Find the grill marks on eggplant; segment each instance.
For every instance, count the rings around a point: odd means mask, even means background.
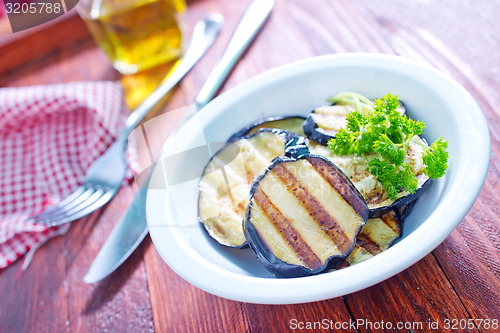
[[[322,106],[317,108],[313,111],[311,115],[316,124],[326,133],[334,137],[340,128],[345,127],[346,123],[346,117],[348,113],[355,110],[355,107],[351,105],[333,105],[329,106]]]
[[[341,253],[347,253],[351,251],[352,247],[352,243],[345,234],[341,226],[339,226],[334,217],[328,213],[321,203],[306,189],[306,185],[302,185],[299,181],[283,164],[278,164],[272,171],[286,186],[288,191],[294,195],[310,216],[332,240]]]
[[[300,237],[308,244],[314,244],[315,253],[320,257],[323,264],[331,255],[339,255],[340,251],[336,245],[326,233],[322,230],[320,225],[312,218],[310,214],[301,203],[276,176],[273,172],[270,172],[266,178],[261,181],[259,188],[269,196],[273,203],[282,213],[287,219]]]
[[[250,185],[254,178],[264,172],[272,159],[284,153],[285,138],[271,131],[262,131],[229,144],[216,153],[206,167],[200,181],[199,188],[200,192],[198,205],[200,221],[211,236],[221,244],[232,247],[240,247],[246,244],[246,240],[243,232],[242,223],[249,201]]]
[[[333,268],[338,269],[364,261],[386,250],[401,234],[402,222],[415,200],[429,183],[422,172],[423,167],[419,142],[411,142],[405,158],[409,162],[413,173],[417,175],[419,188],[415,194],[402,193],[398,200],[389,202],[382,186],[366,169],[370,159],[378,157],[374,153],[361,156],[337,156],[325,146],[346,123],[346,115],[356,108],[352,105],[338,104],[316,108],[307,118],[301,116],[261,118],[231,136],[226,146],[215,154],[205,168],[200,183],[199,218],[211,237],[223,245],[241,248],[248,242],[260,261],[277,276],[296,277],[320,273]],[[404,105],[400,104],[399,113],[405,114]],[[309,142],[296,134],[309,136]]]
[[[272,253],[274,257],[288,265],[299,265],[309,270],[300,272],[281,267],[281,264],[273,264],[269,258],[263,260],[264,264],[274,273],[281,276],[294,276],[305,275],[319,272],[347,257],[353,248],[356,235],[368,217],[368,209],[361,196],[346,177],[334,177],[334,173],[342,173],[335,167],[317,156],[294,160],[290,159],[276,160],[266,172],[253,186],[251,201],[245,226],[249,243],[260,259],[268,257],[268,253],[259,253],[260,250]],[[342,182],[332,186],[328,179],[335,179]],[[256,232],[248,232],[255,227]]]
[[[344,262],[337,266],[336,269],[347,267],[364,261],[384,251],[391,246],[394,241],[401,236],[401,226],[402,222],[394,211],[391,211],[377,218],[369,218],[358,234],[355,247],[351,253]]]
[[[322,159],[318,158],[309,158],[307,159],[316,170],[335,189],[346,201],[351,203],[353,207],[359,215],[363,216],[367,212],[365,211],[366,205],[364,200],[357,190],[353,190],[354,186],[350,181],[343,173],[333,169],[330,167],[329,163]],[[351,187],[343,186],[347,181]]]
[[[399,236],[401,233],[401,227],[402,221],[398,218],[399,212],[397,213],[395,211],[384,214],[380,218],[378,218],[384,222],[386,226],[390,228],[394,234]],[[406,209],[406,205],[403,209],[403,210]],[[386,246],[388,247],[391,245],[389,244]]]
[[[304,133],[309,137],[326,146],[329,140],[335,137],[336,133],[343,127],[345,127],[347,114],[356,109],[351,105],[331,105],[327,106],[321,106],[313,110],[307,117],[303,124]]]
[[[379,249],[378,245],[371,240],[366,234],[360,234],[358,235],[357,240],[357,244],[361,247],[362,247],[373,256],[379,253]]]
[[[269,222],[273,224],[275,229],[285,240],[293,250],[297,256],[305,266],[311,269],[316,269],[322,266],[322,262],[308,245],[293,226],[293,222],[283,215],[279,209],[270,201],[268,196],[258,187],[254,196],[255,201],[267,217]]]

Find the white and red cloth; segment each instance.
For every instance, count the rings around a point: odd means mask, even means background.
[[[124,101],[120,84],[115,82],[83,82],[19,88],[0,88],[0,269],[5,268],[31,249],[34,249],[49,238],[66,231],[69,225],[50,229],[44,226],[35,225],[25,220],[30,216],[40,212],[58,202],[76,189],[90,164],[105,151],[115,138],[123,124],[128,112]]]

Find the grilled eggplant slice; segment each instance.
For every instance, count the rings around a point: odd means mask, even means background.
[[[327,145],[330,139],[334,138],[336,134],[341,128],[346,126],[346,115],[357,109],[355,105],[351,104],[341,104],[337,104],[321,106],[313,110],[306,118],[303,124],[303,130],[308,137],[325,146]],[[402,116],[406,111],[404,104],[401,101],[398,109]]]
[[[339,265],[334,268],[338,269],[350,266],[364,261],[384,251],[392,245],[394,241],[401,236],[402,220],[399,216],[399,212],[395,211],[390,211],[379,217],[368,219],[366,223],[362,228],[357,236],[355,248],[353,250],[346,260]]]
[[[272,128],[279,129],[295,133],[302,136],[305,136],[302,125],[306,117],[300,116],[273,116],[259,119],[251,124],[246,126],[231,136],[228,140],[230,142],[237,140],[247,135],[252,134],[256,132],[262,128]]]
[[[297,157],[282,157],[276,158],[266,172],[253,183],[250,196],[250,202],[244,224],[245,234],[250,246],[260,261],[275,275],[281,277],[295,277],[316,274],[329,269],[345,259],[355,246],[356,236],[368,218],[368,207],[360,194],[344,174],[334,165],[324,157],[306,154]],[[301,148],[293,151],[301,153]]]
[[[412,210],[417,200],[413,200],[415,201],[412,201],[406,205],[400,207],[396,209],[395,210],[396,213],[398,218],[401,222],[401,225],[408,216]]]
[[[311,153],[323,156],[332,162],[347,175],[366,201],[370,210],[369,217],[378,217],[389,211],[406,205],[417,199],[420,195],[424,193],[426,188],[431,184],[432,180],[423,173],[424,167],[422,156],[424,149],[422,145],[426,145],[425,141],[419,137],[415,137],[410,144],[406,157],[407,161],[410,165],[412,171],[416,176],[418,180],[418,189],[413,193],[403,192],[399,193],[396,200],[387,199],[387,193],[383,186],[368,170],[368,162],[379,155],[375,154],[366,154],[362,156],[353,155],[341,156],[336,155],[328,148],[318,143],[311,140],[308,144]]]
[[[339,105],[335,104],[331,105],[321,106],[313,110],[306,118],[303,124],[303,129],[306,135],[310,138],[325,146],[327,145],[329,140],[335,137],[335,135],[341,128],[346,126],[346,115],[355,110],[354,105]]]
[[[246,242],[242,226],[244,216],[249,200],[250,185],[253,179],[264,172],[272,160],[278,156],[284,155],[285,142],[295,135],[285,131],[266,129],[262,129],[256,133],[228,144],[214,155],[205,168],[199,184],[199,190],[198,211],[199,219],[211,237],[226,246],[239,248],[244,246]]]
[[[377,197],[375,197],[373,203],[369,204],[370,210],[370,217],[378,217],[384,214],[392,209],[397,209],[414,203],[425,191],[428,185],[429,187],[433,180],[422,174],[423,175],[417,176],[419,186],[415,192],[410,194],[406,192],[400,194],[398,199],[394,201],[387,199],[382,202],[379,201]]]

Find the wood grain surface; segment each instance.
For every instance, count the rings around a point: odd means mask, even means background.
[[[480,319],[500,319],[500,103],[500,38],[499,1],[457,1],[347,0],[276,0],[275,7],[263,30],[233,71],[222,92],[268,69],[312,56],[349,52],[375,52],[401,55],[437,68],[461,83],[476,98],[488,122],[491,140],[491,160],[486,182],[472,209],[448,238],[429,255],[400,274],[367,289],[341,297],[318,302],[290,305],[261,305],[236,302],[217,297],[196,288],[179,277],[164,263],[148,237],[122,267],[100,283],[88,285],[81,279],[137,189],[132,185],[124,187],[106,207],[74,223],[66,235],[54,238],[38,250],[26,271],[21,271],[22,259],[0,272],[0,332],[7,332],[266,332],[300,331],[300,325],[317,322],[348,323],[402,322],[415,325],[401,329],[378,329],[365,324],[337,329],[318,328],[310,331],[375,332],[425,332],[430,331],[499,332]],[[101,50],[96,46],[79,17],[74,14],[59,22],[15,38],[0,33],[0,87],[10,87],[88,80],[116,80],[120,79]],[[191,104],[208,74],[218,60],[249,0],[189,0],[185,26],[190,31],[198,19],[213,11],[223,13],[226,25],[214,46],[161,107],[161,113]],[[472,320],[474,327],[454,330],[444,330],[445,320]],[[137,90],[143,81],[135,79],[123,84],[132,91]],[[431,330],[429,325],[438,321],[441,329]]]

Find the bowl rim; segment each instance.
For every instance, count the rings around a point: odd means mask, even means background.
[[[165,204],[165,190],[149,189],[147,196],[147,218],[151,236],[154,244],[164,261],[182,278],[201,289],[218,296],[238,301],[266,304],[287,304],[317,301],[345,295],[371,286],[397,274],[415,263],[429,253],[443,241],[463,219],[476,200],[486,178],[490,156],[490,139],[487,123],[478,104],[470,93],[456,81],[433,68],[399,56],[368,53],[349,53],[314,57],[287,64],[261,73],[231,89],[210,102],[199,114],[207,121],[211,121],[237,100],[256,91],[263,84],[268,85],[279,80],[318,68],[345,65],[384,68],[388,68],[414,74],[422,71],[454,88],[449,90],[467,101],[474,107],[468,111],[479,120],[475,123],[480,129],[481,146],[477,150],[469,151],[469,163],[473,161],[478,168],[472,179],[468,197],[460,198],[460,207],[451,216],[437,209],[416,229],[393,247],[362,263],[335,272],[335,284],[329,273],[305,277],[284,279],[247,276],[228,271],[199,256],[195,250],[183,243],[178,230],[174,228],[159,228],[160,218],[166,218],[165,214],[154,213],[154,206]],[[415,248],[395,263],[391,261],[404,246]],[[443,199],[445,204],[453,204],[454,193],[450,191],[458,184],[451,184],[449,192]],[[174,141],[175,135],[165,142],[164,153]],[[190,119],[176,134],[190,127],[194,120]],[[197,274],[193,275],[189,265],[196,264]],[[184,251],[182,256],[172,255],[172,251]],[[325,291],[323,287],[328,284],[334,286]],[[449,223],[437,223],[441,217]],[[370,276],[362,275],[367,271],[374,272]],[[242,292],[241,286],[246,286],[248,292]],[[424,245],[418,243],[421,238],[426,240]],[[360,277],[353,281],[352,275]],[[236,282],[232,284],[227,281]]]

